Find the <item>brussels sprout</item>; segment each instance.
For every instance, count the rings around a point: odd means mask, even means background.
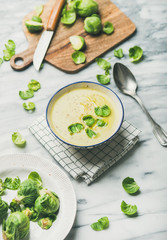
[[[60,203],[59,200],[58,196],[53,192],[50,191],[45,189],[44,191],[44,189],[40,191],[40,196],[36,199],[34,208],[36,212],[39,212],[37,213],[47,215],[55,213],[58,211]]]
[[[8,219],[3,221],[2,231],[3,237],[4,240],[19,240],[23,238],[29,233],[29,229],[30,225],[29,219],[24,213],[20,212],[15,212],[13,213],[7,218]]]
[[[106,117],[110,115],[111,113],[111,109],[106,105],[105,105],[101,107],[97,107],[93,110],[95,110],[95,114],[98,116],[102,117]]]
[[[108,74],[106,75],[96,75],[98,82],[104,85],[106,85],[110,83],[110,75]]]
[[[23,103],[23,106],[25,110],[30,111],[34,111],[35,109],[35,104],[33,102],[29,102],[27,103]]]
[[[96,123],[98,127],[103,127],[107,125],[107,121],[106,123],[103,119],[97,119],[97,122]]]
[[[9,206],[9,208],[11,211],[12,212],[21,211],[21,207],[19,202],[15,199],[13,199]]]
[[[40,176],[37,172],[31,172],[28,177],[28,179],[30,179],[34,181],[39,187],[42,187],[42,180]]]
[[[25,210],[24,208],[22,212],[28,217],[29,217],[30,220],[34,222],[37,221],[38,217],[39,217],[39,213],[36,212],[33,207],[29,208],[30,207],[26,207]]]
[[[7,214],[8,210],[8,204],[0,198],[0,219],[1,219]]]
[[[38,16],[33,16],[31,20],[37,22],[42,23],[42,19]]]
[[[90,127],[93,126],[94,122],[95,124],[95,120],[91,115],[87,115],[82,118],[82,119],[86,125]]]
[[[7,177],[4,182],[4,186],[5,185],[7,189],[13,190],[17,190],[19,188],[20,184],[20,182],[21,182],[19,177],[18,176],[15,178],[11,178]]]
[[[25,24],[27,28],[30,33],[40,32],[43,28],[43,23],[38,22],[29,20],[25,21]]]
[[[28,88],[33,91],[38,91],[41,87],[40,83],[37,81],[33,79],[28,83]]]
[[[17,193],[17,198],[16,200],[25,205],[32,206],[37,198],[38,198],[39,194],[39,188],[37,184],[32,180],[30,179],[28,179],[26,180],[21,183]]]
[[[137,62],[141,59],[143,55],[143,51],[142,48],[139,47],[139,46],[135,46],[129,49],[129,57],[131,62]]]
[[[43,229],[47,229],[46,230],[50,228],[52,225],[53,221],[48,217],[44,218],[43,218],[38,221],[38,225]]]
[[[96,35],[100,33],[102,28],[101,20],[99,16],[97,15],[92,15],[91,17],[87,17],[84,21],[84,27],[85,31],[89,33],[89,34]]]
[[[91,0],[76,0],[73,5],[73,7],[78,15],[82,17],[87,17],[92,15],[93,14],[98,12],[98,5],[95,1]]]
[[[66,12],[65,10],[61,18],[61,23],[65,24],[66,25],[72,25],[76,20],[76,15],[75,11],[71,10],[67,10]]]
[[[0,180],[0,196],[3,194],[6,188],[1,178]]]
[[[80,64],[85,63],[86,59],[86,57],[84,53],[80,51],[75,51],[72,55],[72,60],[73,60],[75,64]]]
[[[68,131],[71,133],[69,134],[79,133],[83,128],[84,130],[84,126],[80,123],[74,123],[76,124],[72,124],[68,127]]]
[[[75,50],[80,50],[84,48],[85,46],[85,41],[83,37],[79,36],[72,36],[69,38],[72,45],[72,48]]]
[[[97,134],[92,130],[88,128],[85,130],[85,131],[88,137],[91,138],[96,137]]]
[[[12,135],[12,140],[15,145],[22,148],[23,147],[25,147],[26,143],[26,141],[19,132],[14,132]]]
[[[118,58],[122,58],[124,56],[122,48],[119,48],[117,51],[115,48],[114,52],[114,56]]]
[[[103,32],[109,35],[112,33],[113,33],[114,29],[113,24],[111,22],[107,21],[106,23],[105,21],[103,28]]]
[[[24,100],[26,100],[33,97],[34,95],[34,91],[29,89],[25,91],[19,91],[19,96]]]

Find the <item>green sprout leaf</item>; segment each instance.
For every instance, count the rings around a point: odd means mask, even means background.
[[[108,217],[103,217],[101,218],[96,222],[92,224],[91,225],[92,229],[96,231],[100,231],[108,228],[109,226],[109,221]]]
[[[3,194],[6,188],[1,178],[0,180],[0,196]]]
[[[110,83],[110,75],[108,74],[106,75],[98,75],[96,76],[99,83],[104,84],[102,85],[106,85]]]
[[[96,123],[98,127],[102,127],[107,125],[107,123],[102,119],[97,119],[97,122]]]
[[[37,91],[41,88],[41,86],[39,82],[33,79],[28,83],[28,87],[30,90]]]
[[[8,210],[8,204],[0,198],[0,220],[7,214]]]
[[[12,135],[12,140],[15,145],[19,147],[24,147],[26,145],[26,141],[19,132],[14,132]]]
[[[136,193],[139,189],[139,187],[133,178],[128,177],[124,179],[122,183],[123,188],[124,188],[127,193],[132,194]]]
[[[142,58],[143,54],[143,51],[139,46],[135,46],[129,49],[129,57],[131,62],[136,62],[140,60]]]
[[[96,107],[95,109],[95,113],[97,116],[106,117],[110,115],[111,113],[111,109],[106,105],[105,105],[101,107]]]
[[[68,129],[70,133],[70,134],[79,133],[83,128],[84,130],[84,126],[83,125],[79,123],[74,123],[76,124],[71,124],[68,128]]]
[[[137,213],[137,206],[135,205],[129,205],[124,201],[122,201],[121,206],[121,208],[122,212],[126,214],[127,215],[133,215]]]
[[[69,10],[65,11],[64,9],[63,14],[61,18],[61,23],[65,24],[66,25],[72,25],[76,20],[76,14],[73,10]]]
[[[95,119],[90,115],[86,115],[88,116],[85,116],[82,118],[85,124],[90,127],[95,123]]]
[[[111,64],[107,61],[104,59],[100,58],[96,58],[96,61],[99,66],[106,71],[110,69],[111,69]]]
[[[8,189],[13,190],[17,190],[19,187],[21,182],[19,177],[18,176],[15,178],[11,178],[7,177],[4,182],[5,187]]]
[[[3,59],[1,57],[0,60],[0,66],[3,62]]]
[[[19,91],[19,96],[24,100],[31,98],[34,96],[34,91],[29,89],[30,90],[23,91]]]
[[[75,50],[80,50],[84,48],[85,46],[85,41],[83,37],[79,36],[72,36],[69,38],[72,45],[72,48]]]
[[[85,63],[86,59],[86,57],[84,53],[80,51],[75,51],[72,55],[72,60],[73,60],[75,64],[80,64]]]
[[[88,137],[91,138],[95,137],[97,134],[92,130],[88,128],[85,130],[85,131]]]
[[[27,103],[23,103],[23,106],[25,110],[30,111],[34,111],[35,109],[35,104],[33,102],[29,102]]]
[[[117,49],[119,50],[114,50],[114,56],[118,58],[123,58],[124,56],[122,48]]]
[[[109,34],[113,33],[114,29],[113,24],[111,22],[107,21],[106,23],[105,21],[103,28],[103,32],[107,34],[107,35],[111,35]]]
[[[33,16],[31,20],[37,22],[42,23],[42,19],[38,16]]]
[[[42,187],[42,180],[40,176],[37,172],[31,172],[28,177],[28,179],[30,179],[34,181],[39,187]]]
[[[13,40],[8,40],[8,44],[5,44],[6,49],[10,51],[14,51],[16,47],[16,46]]]
[[[6,49],[4,50],[3,51],[4,55],[3,58],[5,61],[9,61],[14,54],[15,56],[15,48],[16,46],[13,40],[8,40],[8,44],[5,44]]]
[[[36,6],[35,9],[37,16],[40,16],[42,13],[44,8],[43,5],[38,5],[40,6]]]

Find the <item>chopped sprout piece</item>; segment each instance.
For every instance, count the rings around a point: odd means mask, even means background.
[[[101,107],[96,107],[95,109],[95,113],[97,116],[106,117],[110,115],[111,113],[111,109],[106,105],[105,105]]]
[[[97,134],[92,130],[88,128],[85,130],[88,137],[91,138],[95,137]]]
[[[114,29],[113,24],[111,22],[107,21],[106,23],[105,21],[103,28],[103,32],[109,35],[112,33],[113,33]]]
[[[72,55],[72,60],[73,60],[75,64],[80,64],[85,63],[86,59],[86,57],[84,53],[80,51],[75,51]]]
[[[65,11],[64,9],[63,14],[61,18],[61,22],[66,25],[72,25],[76,20],[76,13],[72,10],[67,10]]]
[[[40,6],[36,6],[35,8],[37,16],[40,16],[42,14],[44,7],[43,5],[38,5]]]
[[[122,183],[123,188],[124,188],[127,193],[132,194],[136,193],[139,189],[139,187],[133,178],[128,177],[124,179]]]
[[[8,44],[5,44],[6,49],[4,50],[3,51],[4,55],[3,58],[5,61],[9,61],[14,54],[15,56],[15,50],[16,46],[13,40],[8,40]]]
[[[83,129],[84,129],[84,126],[83,125],[79,123],[74,123],[76,124],[71,124],[68,128],[68,129],[71,134],[78,133]]]
[[[19,147],[24,147],[26,145],[26,141],[19,132],[14,132],[12,135],[12,140],[15,145]]]
[[[110,83],[110,75],[108,74],[106,75],[98,75],[96,76],[99,83],[104,84],[102,85],[106,85]]]
[[[31,20],[37,22],[42,23],[42,19],[38,16],[33,16]]]
[[[30,90],[23,91],[19,91],[19,96],[24,100],[31,98],[34,96],[34,91],[29,89]]]
[[[102,119],[97,119],[97,123],[96,123],[98,127],[102,127],[107,125],[107,123]]]
[[[127,215],[133,215],[137,213],[137,206],[135,205],[129,205],[124,201],[122,201],[121,206],[121,208],[122,212],[126,214]]]
[[[139,46],[135,46],[129,49],[129,57],[131,62],[136,62],[140,60],[142,58],[143,54],[143,51]]]
[[[27,103],[23,103],[23,105],[24,109],[28,111],[32,111],[35,110],[35,104],[33,102],[29,102]]]
[[[99,66],[106,71],[110,69],[111,69],[111,64],[107,61],[104,59],[100,58],[96,58],[96,61]]]
[[[72,48],[75,50],[80,50],[84,48],[85,46],[85,41],[83,37],[79,36],[72,36],[69,38],[72,45]]]
[[[92,224],[91,225],[92,229],[96,231],[100,231],[108,228],[109,226],[109,221],[108,217],[103,217],[101,218],[96,222]]]
[[[117,49],[119,50],[114,50],[114,56],[118,58],[123,58],[124,56],[122,48]]]
[[[101,32],[102,26],[100,17],[96,14],[93,14],[92,16],[85,18],[84,23],[84,27],[85,31],[89,33],[90,34],[94,35],[98,35]]]
[[[8,189],[13,190],[17,190],[19,187],[21,182],[19,177],[18,176],[15,178],[11,178],[7,177],[4,182],[5,187]]]
[[[95,123],[95,119],[90,115],[86,115],[88,116],[84,116],[83,119],[84,123],[88,126],[90,127]]]
[[[33,79],[28,83],[28,87],[30,90],[37,91],[41,88],[41,86],[39,82]]]
[[[40,32],[43,28],[43,23],[35,21],[30,20],[26,20],[28,21],[25,21],[25,24],[27,28],[30,33]]]

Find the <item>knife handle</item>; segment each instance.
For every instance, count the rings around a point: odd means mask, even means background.
[[[55,28],[59,18],[61,10],[65,2],[65,0],[55,0],[55,3],[51,11],[48,21],[47,25],[46,30],[53,31],[54,31]]]

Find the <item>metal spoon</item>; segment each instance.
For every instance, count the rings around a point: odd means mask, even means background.
[[[120,91],[125,94],[130,96],[136,100],[139,104],[141,107],[143,111],[147,116],[152,126],[152,130],[155,136],[161,145],[166,147],[167,145],[167,134],[153,119],[145,107],[143,103],[137,94],[137,84],[136,80],[134,76],[128,68],[124,65],[120,63],[116,63],[114,66],[113,70],[113,74],[115,82]]]

